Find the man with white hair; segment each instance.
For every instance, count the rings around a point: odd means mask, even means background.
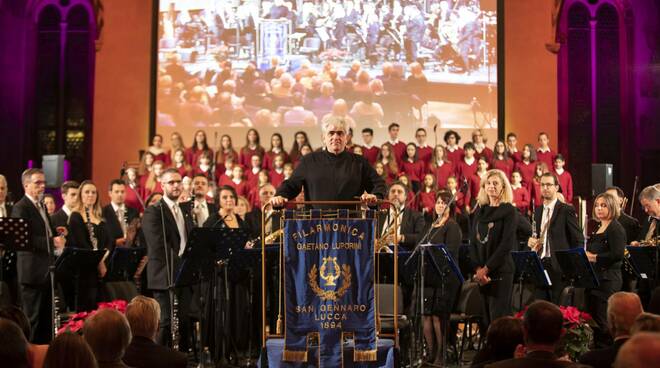
[[[639,193],[639,201],[647,215],[649,216],[640,233],[640,240],[647,241],[660,237],[660,183],[646,187]],[[634,242],[633,245],[639,245],[639,242]]]
[[[611,367],[621,347],[630,338],[630,329],[633,325],[636,319],[643,311],[642,305],[638,295],[630,292],[617,292],[608,298],[607,315],[608,328],[614,341],[611,346],[601,349],[594,350],[584,353],[579,359],[580,363],[589,365],[595,368],[604,367]]]
[[[295,198],[304,187],[305,200],[346,201],[358,199],[368,204],[374,204],[378,198],[384,198],[386,191],[386,184],[364,157],[349,152],[346,148],[348,127],[345,119],[334,116],[324,119],[322,126],[323,138],[325,149],[302,157],[298,166],[290,178],[284,181],[279,187],[275,197],[270,200],[271,204],[276,207],[281,207],[287,200]],[[314,206],[326,209],[329,206]]]

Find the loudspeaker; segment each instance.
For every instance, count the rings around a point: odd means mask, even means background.
[[[604,192],[609,187],[613,186],[613,164],[592,164],[591,174],[592,192],[592,197]]]
[[[45,177],[46,181],[46,188],[56,188],[60,187],[64,180],[64,163],[65,155],[43,155],[42,160],[42,164]]]

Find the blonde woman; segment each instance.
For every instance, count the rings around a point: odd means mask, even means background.
[[[511,297],[514,267],[510,252],[516,248],[516,229],[517,225],[516,208],[512,205],[513,195],[511,186],[504,172],[495,169],[487,172],[481,181],[480,188],[477,198],[477,206],[472,223],[470,238],[472,247],[472,266],[475,273],[474,279],[480,285],[483,298],[485,323],[487,325],[492,321],[500,317],[511,314]]]
[[[69,219],[69,232],[67,239],[66,247],[95,250],[110,250],[113,242],[107,226],[102,217],[102,209],[100,204],[98,191],[96,185],[91,181],[87,180],[80,183],[78,196]],[[76,311],[87,311],[95,309],[97,300],[97,293],[99,285],[99,278],[103,278],[107,271],[103,258],[94,269],[79,269],[76,281],[77,287],[77,301],[74,307]]]

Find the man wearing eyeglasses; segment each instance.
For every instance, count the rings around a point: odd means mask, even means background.
[[[26,195],[12,207],[12,217],[26,219],[30,224],[30,240],[33,248],[32,252],[17,252],[17,259],[18,280],[20,284],[23,309],[30,322],[32,335],[30,338],[31,342],[38,344],[48,343],[51,339],[52,328],[51,307],[51,287],[48,273],[51,260],[50,256],[55,254],[56,250],[60,251],[66,245],[64,236],[58,236],[50,221],[42,200],[46,184],[44,172],[38,168],[24,170],[21,179]]]
[[[274,207],[282,207],[287,200],[295,198],[304,187],[305,201],[350,201],[358,198],[366,204],[373,204],[379,199],[385,198],[386,186],[384,181],[363,156],[355,155],[346,149],[348,128],[345,120],[339,117],[331,116],[323,121],[322,127],[325,149],[302,157],[299,164],[290,178],[284,181],[277,190],[276,194],[270,201]],[[313,206],[317,208],[335,208],[338,206]]]
[[[560,295],[565,285],[559,265],[554,255],[554,251],[582,247],[584,242],[584,237],[578,225],[576,212],[573,207],[560,201],[558,197],[559,183],[557,177],[551,173],[546,173],[541,176],[540,183],[543,203],[535,209],[533,216],[537,227],[533,230],[537,236],[529,237],[528,246],[539,254],[544,267],[548,274],[552,283],[551,289],[537,291],[537,297],[559,304]]]
[[[182,177],[176,169],[170,168],[163,172],[161,178],[161,185],[164,192],[161,200],[154,205],[148,207],[145,211],[143,219],[143,230],[147,246],[147,254],[148,258],[147,269],[148,288],[154,291],[154,297],[158,302],[162,311],[158,336],[158,343],[168,346],[171,342],[170,324],[171,308],[169,288],[174,283],[177,270],[187,245],[188,236],[193,227],[193,222],[189,211],[183,211],[177,202],[182,190]],[[189,309],[192,296],[192,291],[190,287],[176,287],[175,292],[178,302],[178,310],[180,345],[181,351],[186,351],[190,345],[190,328]]]

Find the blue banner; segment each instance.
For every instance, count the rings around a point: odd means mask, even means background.
[[[290,362],[307,362],[310,335],[318,333],[319,347],[319,367],[343,367],[343,341],[347,335],[355,339],[354,361],[376,361],[376,313],[374,283],[375,277],[374,254],[374,231],[375,221],[371,219],[319,219],[315,220],[286,220],[284,230],[285,260],[285,342],[283,360]]]

